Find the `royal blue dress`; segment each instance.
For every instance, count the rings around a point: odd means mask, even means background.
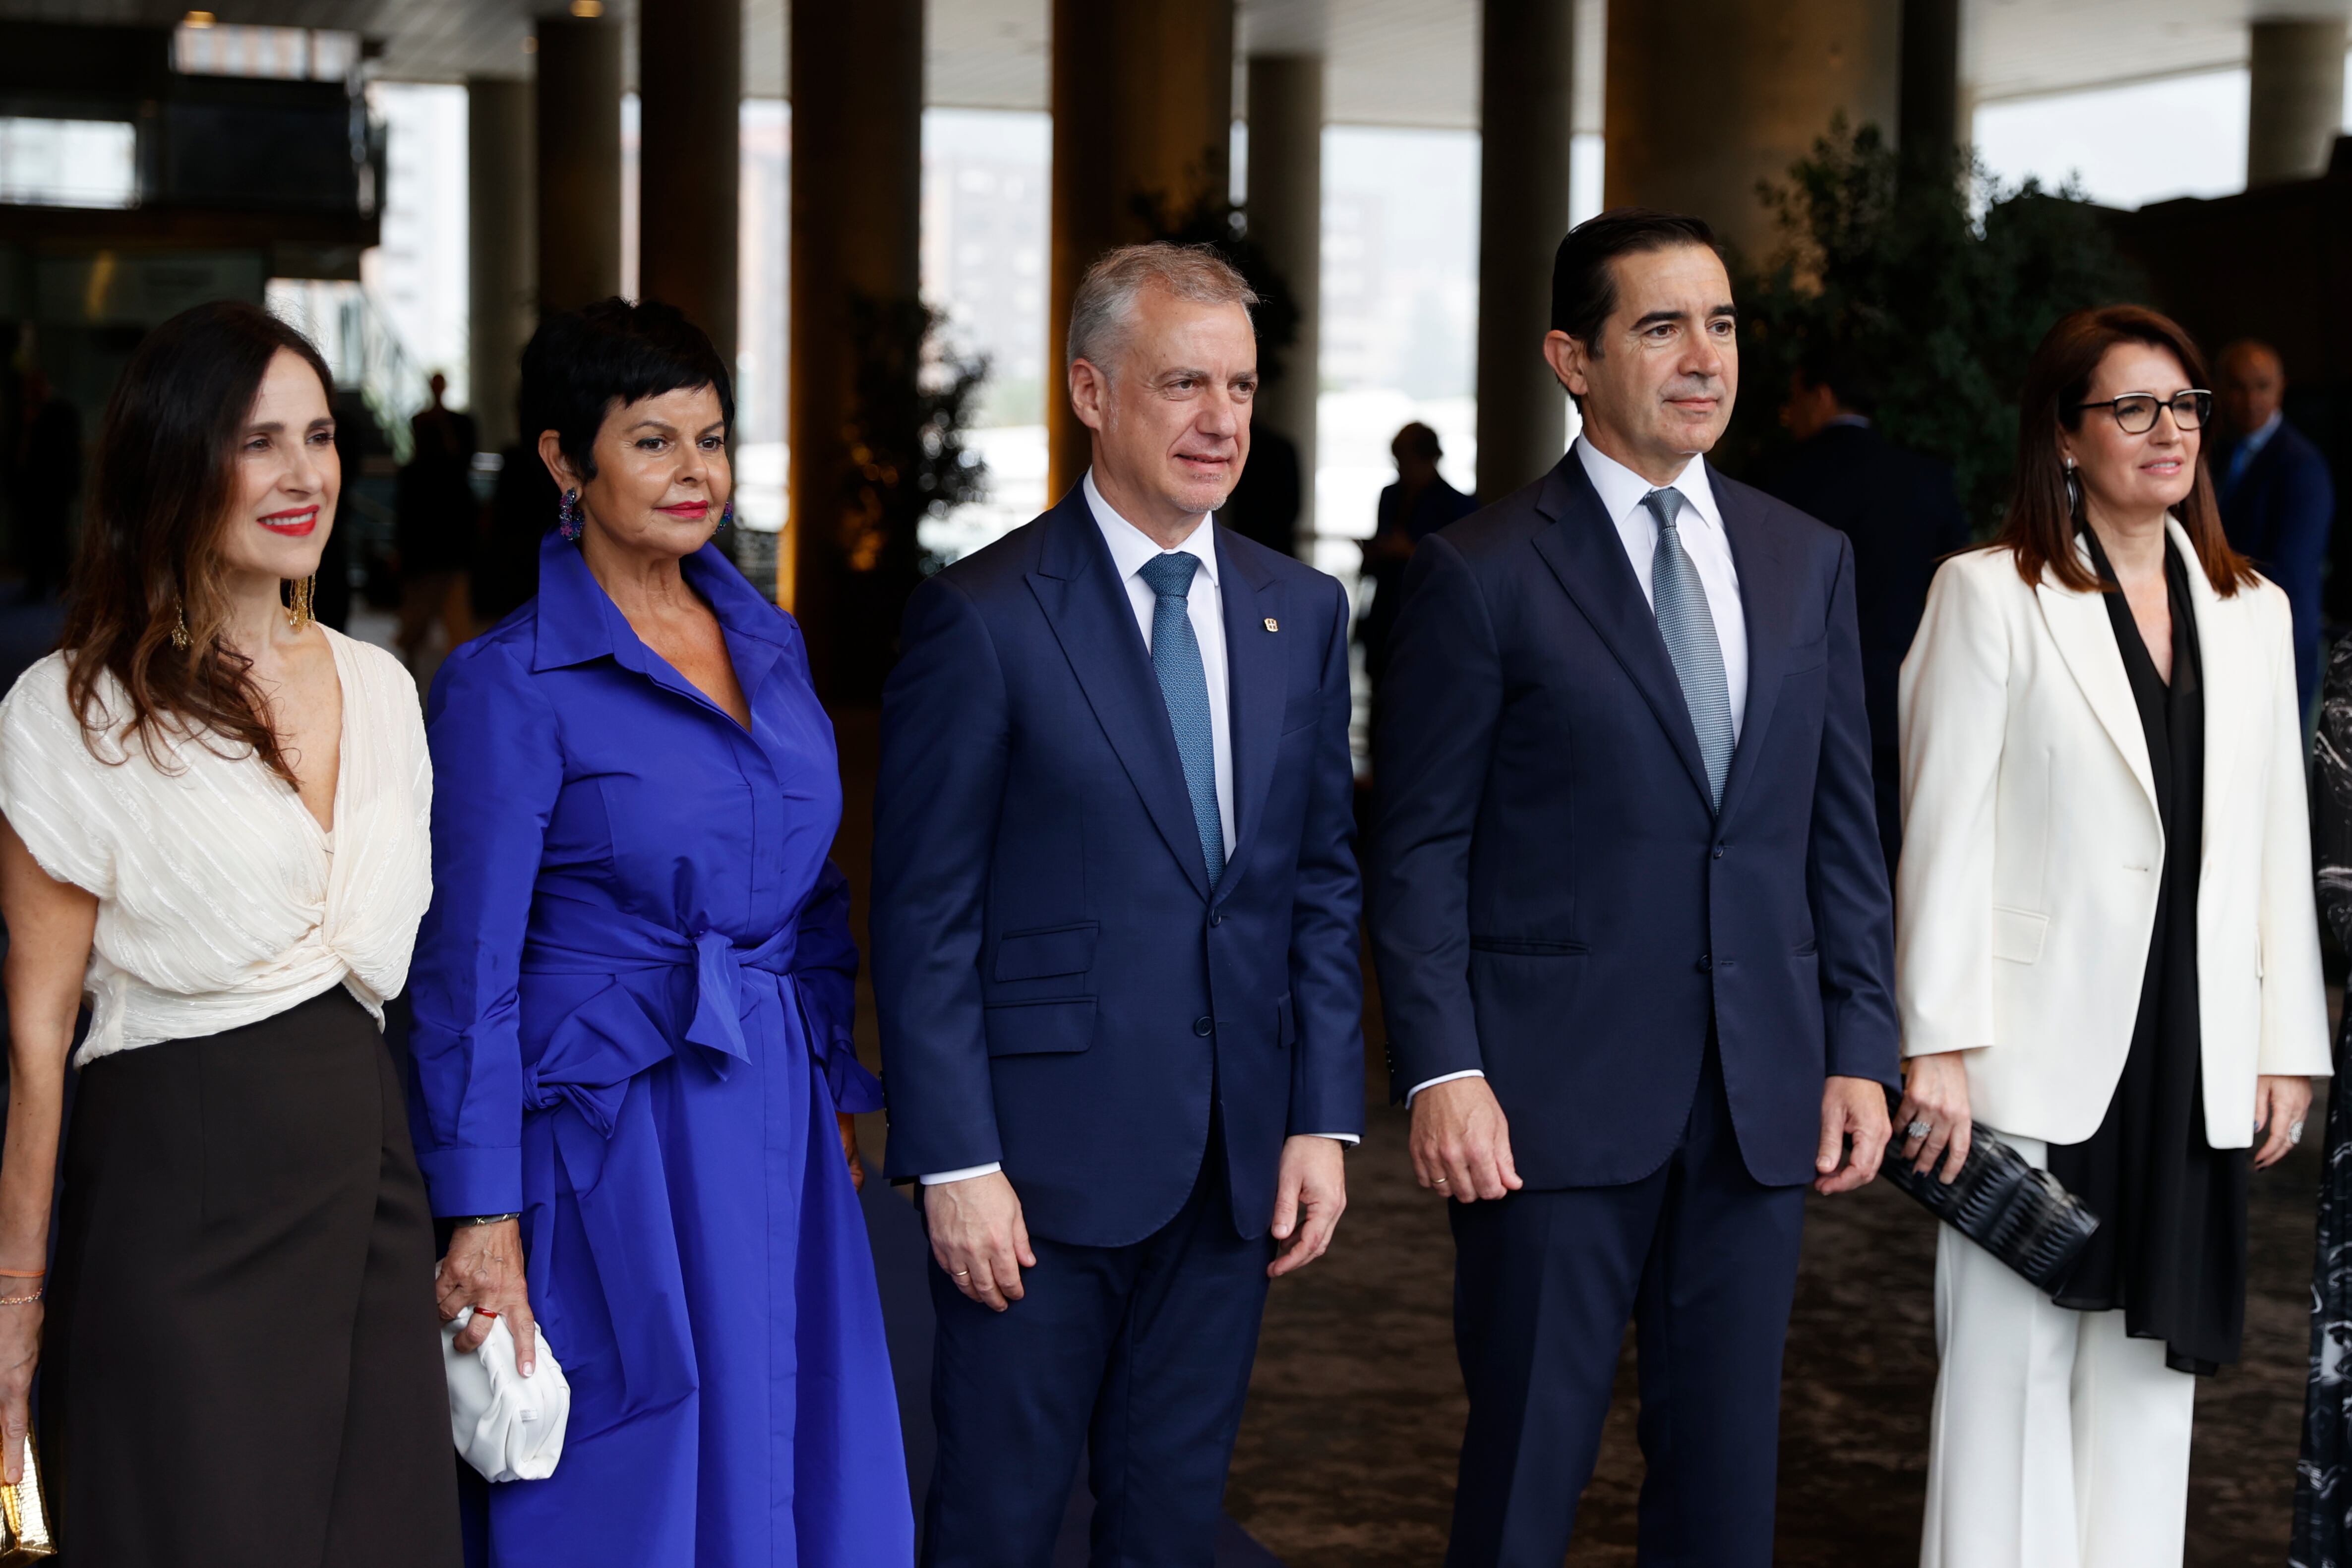
[[[487,1560],[497,1568],[905,1568],[913,1555],[907,1475],[871,1256],[834,1113],[879,1108],[878,1084],[856,1063],[852,1042],[855,966],[844,879],[826,859],[842,809],[833,732],[812,688],[800,632],[708,546],[682,563],[686,578],[715,611],[752,719],[749,733],[640,641],[571,545],[553,533],[542,547],[540,597],[446,661],[435,683],[426,722],[437,781],[433,820],[435,894],[413,966],[412,1124],[436,1215],[521,1213],[531,1301],[570,1380],[573,1401],[562,1458],[551,1479],[489,1488]]]

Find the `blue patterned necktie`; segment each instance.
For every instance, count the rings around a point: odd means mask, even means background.
[[[1658,628],[1683,691],[1708,779],[1712,805],[1718,813],[1734,745],[1727,683],[1718,638],[1701,580],[1680,538],[1676,519],[1686,499],[1677,489],[1652,489],[1643,499],[1660,527],[1652,563],[1652,596]]]
[[[1208,881],[1213,889],[1224,867],[1223,833],[1216,788],[1212,716],[1202,656],[1188,612],[1188,594],[1201,562],[1197,556],[1181,551],[1160,554],[1140,567],[1138,574],[1155,595],[1150,655],[1173,730],[1200,838]]]

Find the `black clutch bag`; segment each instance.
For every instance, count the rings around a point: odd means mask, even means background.
[[[1881,1171],[1895,1186],[2042,1291],[2054,1295],[2099,1225],[2099,1218],[2047,1172],[2034,1168],[2012,1148],[1991,1135],[1977,1135],[1958,1176],[1948,1185],[1940,1180],[1936,1167],[1922,1175],[1899,1157],[1904,1125],[1898,1121]],[[1890,1117],[1897,1114],[1902,1094],[1887,1091]]]

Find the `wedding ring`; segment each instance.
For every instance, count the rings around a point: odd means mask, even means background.
[[[1443,1186],[1447,1185],[1449,1178],[1443,1176],[1435,1177],[1433,1185],[1439,1186]]]
[[[955,1277],[960,1278],[965,1278],[969,1276],[970,1271],[968,1270],[955,1270]]]
[[[1930,1123],[1923,1119],[1916,1119],[1906,1128],[1906,1139],[1921,1139],[1927,1137],[1933,1130]]]

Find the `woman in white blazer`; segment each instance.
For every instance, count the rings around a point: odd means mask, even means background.
[[[1975,1130],[1999,1136],[2085,1199],[2103,1226],[2053,1301],[1947,1227],[1939,1238],[1936,1289],[1940,1374],[1934,1409],[1922,1568],[2158,1568],[2181,1562],[2195,1375],[2237,1358],[2243,1309],[2247,1169],[2276,1162],[2300,1135],[2314,1077],[2329,1071],[2288,602],[2226,544],[2200,449],[2211,401],[2198,349],[2174,322],[2139,307],[2115,307],[2064,318],[2038,348],[2023,389],[2017,486],[1999,542],[1943,564],[1900,681],[1906,841],[1897,876],[1897,980],[1907,1079],[1897,1134],[1917,1167],[1956,1175]]]

